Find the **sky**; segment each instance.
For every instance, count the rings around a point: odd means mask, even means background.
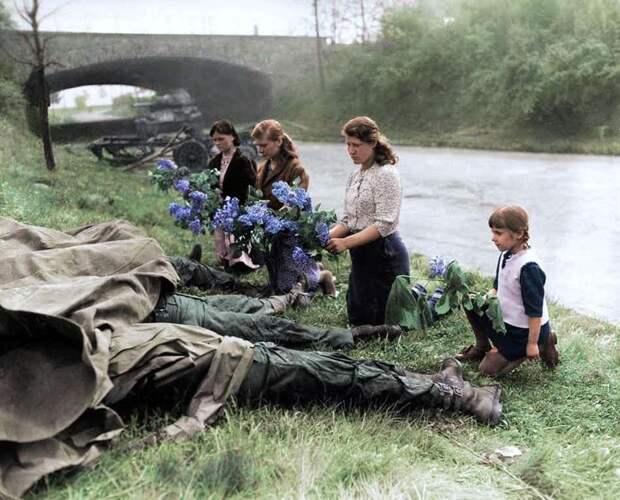
[[[58,31],[193,34],[226,34],[253,35],[257,29],[259,35],[312,35],[313,25],[312,0],[234,0],[230,1],[218,0],[40,0],[43,13],[58,9],[42,23],[42,30]],[[13,0],[0,0],[10,11],[14,11]],[[22,5],[25,0],[15,0],[16,5]]]

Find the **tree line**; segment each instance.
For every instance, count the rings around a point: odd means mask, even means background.
[[[356,114],[368,114],[396,128],[449,130],[465,126],[542,127],[560,133],[569,133],[604,125],[614,126],[618,121],[618,105],[620,101],[620,0],[419,0],[414,3],[386,9],[381,19],[378,37],[375,42],[338,46],[328,51],[324,60],[325,90],[321,92],[309,76],[304,89],[292,88],[282,97],[281,112],[300,119],[305,116],[321,122],[338,123]]]

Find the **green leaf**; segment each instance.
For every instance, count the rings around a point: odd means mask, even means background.
[[[463,296],[462,304],[465,309],[469,311],[471,311],[474,309],[474,305],[469,294]]]
[[[450,303],[450,299],[449,294],[444,292],[444,293],[437,303],[435,307],[435,312],[439,315],[444,315],[451,311]]]
[[[498,298],[495,296],[489,296],[488,299],[488,305],[487,309],[485,313],[492,323],[494,330],[499,333],[506,334],[505,322],[504,323],[500,305]]]

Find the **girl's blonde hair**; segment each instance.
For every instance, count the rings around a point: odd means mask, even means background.
[[[398,157],[394,152],[387,138],[381,133],[379,128],[375,121],[366,116],[360,116],[352,119],[345,123],[341,130],[342,135],[356,138],[367,144],[375,144],[374,150],[375,162],[380,165],[390,164],[394,165],[398,162]]]
[[[529,218],[527,212],[520,206],[512,205],[514,206],[505,206],[497,208],[493,211],[489,217],[488,222],[489,227],[493,229],[506,229],[514,233],[523,232],[522,242],[527,245],[530,237],[529,234]]]
[[[265,140],[275,141],[282,140],[279,153],[276,158],[276,162],[285,161],[299,157],[298,151],[295,145],[289,136],[284,131],[282,126],[277,120],[271,119],[260,121],[253,129],[251,135],[254,140]]]

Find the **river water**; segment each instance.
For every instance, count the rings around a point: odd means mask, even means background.
[[[395,147],[400,158],[398,166],[403,189],[400,230],[409,250],[432,257],[437,255],[455,258],[465,267],[478,269],[489,276],[495,272],[498,251],[491,242],[487,222],[488,216],[494,207],[506,204],[521,204],[530,214],[530,243],[540,258],[547,276],[546,290],[551,299],[582,312],[620,324],[620,306],[616,305],[620,284],[620,200],[620,158],[597,156],[566,155],[407,147]],[[310,192],[315,203],[342,213],[344,186],[353,166],[342,144],[300,143],[301,159],[311,175]]]

